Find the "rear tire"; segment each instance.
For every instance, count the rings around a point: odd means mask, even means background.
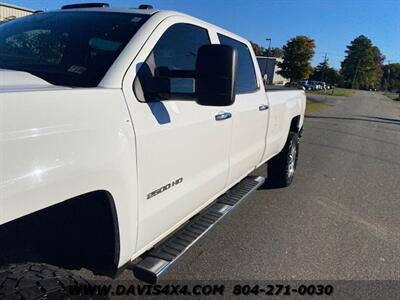
[[[282,151],[268,162],[268,175],[267,182],[269,186],[277,188],[286,187],[292,183],[297,165],[298,156],[299,150],[299,135],[294,132],[289,132],[288,138],[284,147]]]
[[[26,263],[28,264],[8,265],[0,268],[0,299],[22,299],[26,300],[31,299],[70,299],[70,293],[69,289],[71,286],[82,285],[88,285],[89,283],[81,277],[72,273],[72,272],[50,265],[37,263]]]

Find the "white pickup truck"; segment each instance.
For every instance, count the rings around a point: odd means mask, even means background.
[[[172,11],[159,11],[145,5],[137,9],[114,9],[105,4],[80,4],[66,6],[57,11],[41,12],[0,25],[0,296],[13,293],[20,296],[27,292],[24,280],[38,280],[29,291],[36,295],[65,292],[65,282],[57,289],[47,290],[45,285],[39,288],[43,280],[54,280],[55,285],[63,278],[73,278],[68,269],[88,268],[96,274],[114,276],[126,266],[132,268],[136,277],[151,283],[219,220],[264,182],[264,178],[249,176],[254,170],[268,161],[267,182],[276,186],[288,186],[292,181],[297,163],[299,138],[302,130],[306,101],[302,90],[265,90],[256,58],[248,41],[230,32],[192,17]]]

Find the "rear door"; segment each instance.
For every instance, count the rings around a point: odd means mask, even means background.
[[[171,231],[226,187],[229,167],[229,144],[231,136],[232,118],[217,122],[215,117],[222,108],[201,106],[187,96],[176,99],[162,100],[162,95],[157,94],[156,85],[150,84],[150,92],[145,82],[150,82],[157,72],[186,70],[194,70],[198,49],[203,45],[211,43],[208,31],[199,24],[188,23],[184,17],[170,17],[158,26],[134,62],[125,79],[123,88],[129,107],[136,137],[138,176],[139,227],[137,252]],[[171,83],[171,91],[190,94],[194,88],[194,79],[173,79]]]
[[[232,46],[238,51],[237,95],[232,114],[233,123],[232,138],[230,157],[230,172],[228,184],[231,184],[246,175],[260,163],[266,143],[266,134],[269,114],[267,99],[262,83],[258,80],[261,76],[255,57],[250,50],[248,44],[223,34],[217,34],[221,44]]]

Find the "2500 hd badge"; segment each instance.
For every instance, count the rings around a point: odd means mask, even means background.
[[[165,191],[166,191],[172,187],[173,187],[183,182],[183,178],[180,178],[176,180],[160,188],[159,188],[152,192],[147,195],[147,199],[151,199],[152,197],[156,196],[161,193]]]

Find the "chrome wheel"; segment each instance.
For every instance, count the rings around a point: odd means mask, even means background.
[[[292,182],[294,177],[297,166],[297,162],[299,154],[299,138],[298,133],[290,132],[288,138],[284,147],[280,153],[269,161],[268,166],[268,182],[270,187],[278,188],[285,187],[289,186]]]
[[[295,171],[296,163],[297,153],[297,149],[296,145],[292,145],[292,146],[289,153],[288,166],[288,176],[289,178],[293,177]]]

